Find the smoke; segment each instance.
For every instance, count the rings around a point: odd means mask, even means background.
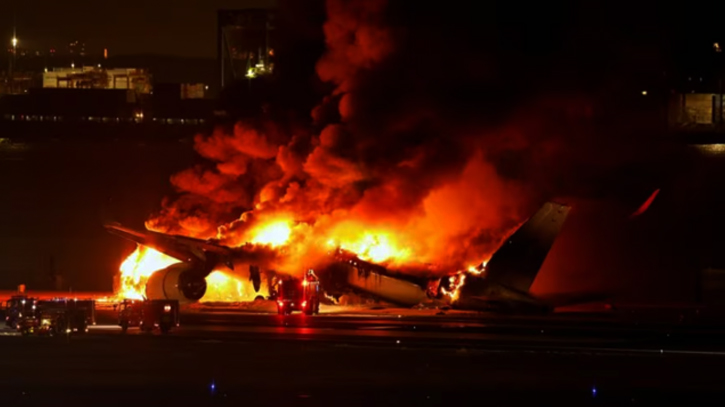
[[[601,189],[594,179],[634,159],[641,150],[629,148],[627,155],[621,152],[623,135],[601,137],[592,126],[603,105],[594,91],[576,92],[564,85],[586,81],[581,76],[571,83],[562,80],[552,60],[563,61],[567,51],[557,50],[542,56],[545,43],[531,47],[510,31],[498,31],[480,12],[452,9],[382,0],[331,0],[326,3],[327,19],[323,27],[326,50],[315,66],[320,80],[331,85],[331,90],[311,112],[312,125],[283,123],[269,115],[239,121],[231,132],[221,128],[195,139],[195,148],[209,163],[180,172],[170,179],[180,197],[164,202],[161,212],[147,222],[148,229],[206,238],[215,237],[232,246],[244,244],[262,224],[282,220],[290,224],[291,236],[282,249],[290,260],[282,267],[293,273],[322,260],[329,241],[387,240],[392,249],[386,260],[392,267],[413,263],[428,263],[452,270],[485,260],[504,235],[531,213],[545,199],[598,193]],[[532,35],[544,27],[538,22],[524,31]],[[549,37],[564,37],[568,33],[548,32]],[[581,51],[580,42],[567,49]],[[551,84],[562,86],[552,93]]]

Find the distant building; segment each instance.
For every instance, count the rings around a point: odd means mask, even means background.
[[[181,84],[181,99],[204,99],[206,96],[206,91],[209,87],[207,85],[199,83],[200,84]]]
[[[247,78],[252,79],[256,77],[271,74],[274,70],[275,20],[276,13],[272,10],[264,9],[249,9],[247,10],[222,10],[218,12],[218,56],[221,88],[235,81]]]
[[[107,69],[91,67],[85,67],[81,68],[57,68],[43,74],[43,88],[82,88],[105,89],[116,89],[133,90],[140,94],[148,94],[152,92],[151,81],[151,76],[147,70],[132,68],[123,68]]]

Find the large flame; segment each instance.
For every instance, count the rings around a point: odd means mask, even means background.
[[[145,294],[145,287],[149,277],[155,272],[180,261],[149,247],[139,245],[123,262],[120,267],[120,285],[117,294],[118,297],[132,299],[143,299]]]
[[[178,262],[178,260],[146,246],[138,245],[135,251],[130,254],[121,264],[119,285],[115,294],[118,299],[145,299],[145,287],[150,276],[156,272]],[[251,284],[246,284],[232,275],[217,270],[212,272],[206,279],[207,283],[207,290],[200,302],[229,302],[252,301],[257,295],[266,295],[266,286],[260,294],[255,293]]]
[[[292,231],[289,220],[278,220],[260,226],[259,228],[252,232],[254,236],[250,243],[269,245],[273,247],[278,247],[285,244],[289,241]]]
[[[353,252],[358,255],[361,259],[378,263],[383,263],[392,262],[401,263],[409,259],[411,252],[409,248],[402,248],[396,243],[394,238],[388,233],[374,233],[366,232],[355,238],[341,239],[337,237],[333,237],[328,240],[328,246],[332,248],[338,248]]]
[[[266,287],[263,287],[260,293],[255,293],[253,286],[251,284],[242,282],[241,280],[225,272],[215,270],[206,278],[207,286],[207,290],[200,302],[229,302],[252,301],[258,296],[266,296]]]

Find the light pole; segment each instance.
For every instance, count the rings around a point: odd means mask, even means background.
[[[13,53],[11,61],[10,75],[12,76],[12,72],[14,67],[15,67],[16,61],[17,48],[18,40],[16,36],[13,36],[11,42],[13,49]]]

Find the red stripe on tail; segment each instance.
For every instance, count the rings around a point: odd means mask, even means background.
[[[631,216],[630,214],[630,219],[638,216],[642,214],[649,208],[660,191],[660,189],[656,189],[652,194]]]

